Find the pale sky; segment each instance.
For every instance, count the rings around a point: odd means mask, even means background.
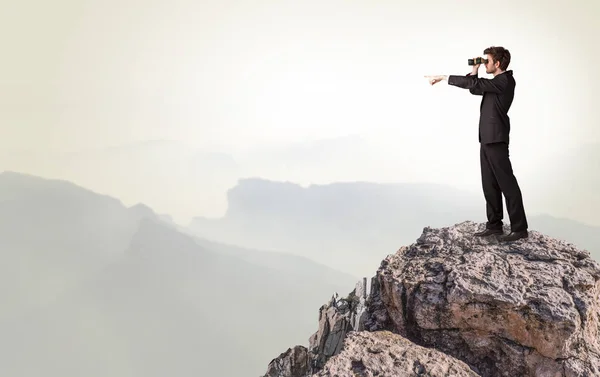
[[[517,87],[511,112],[511,156],[517,178],[528,191],[527,208],[592,222],[589,205],[573,210],[563,203],[551,209],[536,191],[547,185],[535,175],[540,166],[548,167],[545,159],[586,143],[600,143],[599,97],[594,69],[600,57],[596,43],[600,34],[600,3],[592,1],[510,1],[495,3],[476,1],[294,1],[70,0],[42,1],[24,0],[0,5],[0,169],[70,180],[87,187],[122,199],[127,206],[142,201],[162,213],[169,213],[185,224],[194,215],[219,216],[225,211],[225,191],[239,178],[252,175],[304,184],[349,180],[384,182],[432,181],[481,192],[477,132],[480,98],[444,83],[431,87],[423,76],[433,74],[466,74],[471,70],[466,61],[494,44],[510,49]],[[301,171],[257,162],[256,154],[324,139],[360,140],[360,152],[331,164],[323,161]],[[177,164],[199,151],[223,153],[234,158],[238,166],[221,174],[209,170],[188,171]],[[105,148],[155,140],[168,140],[171,144],[147,150],[124,162]],[[166,159],[178,166],[170,173],[168,164],[154,168]]]

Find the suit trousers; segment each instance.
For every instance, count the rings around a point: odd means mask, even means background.
[[[486,228],[491,229],[502,229],[503,225],[503,201],[502,195],[504,194],[511,227],[511,231],[522,231],[527,230],[528,226],[522,198],[522,194],[515,176],[514,177],[512,166],[509,157],[509,147],[507,142],[498,142],[487,144],[481,143],[480,152],[481,176],[484,195],[486,202],[486,209],[487,219]]]

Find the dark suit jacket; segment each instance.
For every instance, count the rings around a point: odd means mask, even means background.
[[[485,144],[497,142],[504,142],[509,143],[510,123],[508,112],[513,101],[515,88],[516,83],[514,79],[512,69],[495,76],[493,79],[480,78],[476,75],[469,74],[465,76],[451,75],[448,78],[448,84],[467,89],[473,94],[482,96],[480,108],[479,133],[479,142]]]

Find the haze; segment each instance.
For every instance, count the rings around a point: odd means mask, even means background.
[[[337,181],[414,182],[444,183],[480,193],[477,129],[479,99],[464,90],[443,85],[428,86],[423,74],[467,74],[467,60],[494,44],[510,49],[517,87],[512,111],[511,152],[515,172],[523,187],[526,209],[533,212],[549,212],[599,225],[588,204],[569,205],[566,198],[549,194],[548,186],[573,184],[538,174],[550,159],[600,139],[596,106],[600,97],[589,71],[600,56],[597,47],[599,5],[595,2],[528,1],[497,4],[468,1],[457,5],[442,1],[418,2],[275,2],[109,1],[28,1],[2,5],[0,28],[3,51],[0,61],[0,128],[0,169],[67,179],[134,204],[141,201],[185,224],[195,215],[220,217],[226,210],[225,192],[241,177],[257,176],[303,184],[324,184]],[[223,158],[214,168],[195,170],[189,156],[215,152]],[[150,141],[158,141],[160,147],[140,153],[134,151],[124,157],[107,148],[135,148]],[[315,157],[309,147],[324,140],[341,141],[333,146],[323,145],[322,155]],[[288,152],[298,163],[276,160]],[[567,165],[577,157],[572,155],[560,160]]]

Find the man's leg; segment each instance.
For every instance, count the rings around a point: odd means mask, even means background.
[[[488,148],[485,144],[481,144],[480,151],[480,160],[481,170],[482,186],[486,203],[486,212],[487,218],[486,229],[502,230],[503,224],[503,214],[502,191],[494,171],[493,162],[487,152]]]
[[[522,198],[522,194],[516,178],[513,173],[512,166],[509,157],[509,148],[507,143],[492,143],[484,146],[486,156],[488,156],[491,168],[499,186],[506,199],[506,205],[510,220],[512,232],[519,232],[526,231],[528,227]]]

